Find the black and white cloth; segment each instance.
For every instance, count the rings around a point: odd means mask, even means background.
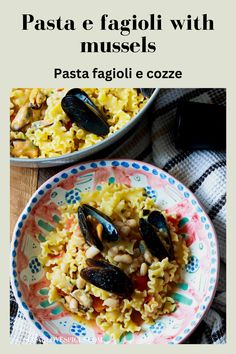
[[[221,258],[219,282],[215,297],[211,307],[198,327],[185,343],[198,344],[219,344],[226,343],[226,330],[225,326],[226,310],[226,155],[224,151],[178,151],[174,146],[173,128],[177,105],[184,101],[191,101],[226,105],[226,89],[161,89],[152,112],[148,114],[147,119],[141,121],[134,134],[130,134],[128,138],[118,147],[107,152],[106,157],[118,157],[135,159],[152,163],[171,174],[187,186],[193,191],[205,208],[215,227],[218,238]],[[11,291],[10,306],[10,324],[11,344],[43,344],[44,342],[26,320],[20,310]]]

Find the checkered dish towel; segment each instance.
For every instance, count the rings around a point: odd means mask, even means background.
[[[215,297],[211,307],[200,324],[195,331],[185,343],[198,344],[217,344],[226,342],[225,320],[226,314],[226,203],[226,157],[225,152],[213,151],[181,151],[175,149],[174,144],[173,128],[177,105],[184,101],[191,101],[226,105],[226,93],[224,89],[161,89],[152,112],[146,120],[142,120],[138,128],[124,143],[110,154],[107,150],[108,157],[114,157],[131,158],[151,163],[163,169],[178,179],[192,191],[204,206],[216,229],[219,243],[221,260],[219,282]],[[18,344],[43,344],[44,342],[26,320],[20,311],[11,291],[11,304],[10,323],[11,343]]]

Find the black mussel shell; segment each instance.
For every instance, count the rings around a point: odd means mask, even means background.
[[[95,105],[86,94],[86,93],[79,89],[71,89],[62,100],[61,103],[62,108],[70,119],[74,122],[79,126],[87,131],[95,134],[99,136],[103,136],[109,134],[109,126],[105,120],[105,118]]]
[[[112,221],[109,217],[97,209],[89,205],[85,204],[83,204],[82,208],[86,216],[90,215],[91,216],[97,220],[103,226],[103,230],[102,234],[103,238],[109,241],[113,242],[118,240],[119,239],[119,235],[117,230]]]
[[[112,265],[108,266],[100,265],[102,266],[93,266],[85,268],[80,271],[80,276],[85,280],[97,287],[104,290],[115,294],[121,297],[125,297],[126,298],[130,297],[134,289],[132,282],[128,276],[119,268]]]
[[[150,223],[158,229],[162,229],[163,231],[164,232],[168,234],[169,231],[168,228],[165,217],[164,216],[160,211],[156,210],[150,213],[148,217],[148,222]]]
[[[90,267],[96,267],[105,268],[109,268],[114,269],[114,267],[119,269],[119,268],[114,266],[110,263],[106,261],[102,260],[98,260],[91,258],[87,258],[86,260],[86,264]]]
[[[78,210],[78,221],[81,232],[84,238],[86,243],[91,246],[93,245],[99,249],[101,252],[103,249],[103,244],[95,233],[93,228],[89,221],[87,220],[83,210],[82,207],[79,207]]]
[[[74,89],[70,89],[67,93],[67,95],[70,95],[75,96],[82,101],[93,107],[97,110],[100,115],[101,113],[93,102],[87,94],[87,93],[79,88],[72,88]]]
[[[168,246],[168,250],[171,261],[174,257],[174,255],[173,246],[170,233],[169,228],[167,224],[166,220],[163,214],[159,211],[155,210],[150,213],[147,220],[151,225],[155,227],[156,231],[157,231],[160,238],[165,241],[165,242]]]
[[[140,91],[144,97],[149,98],[150,98],[153,93],[155,90],[154,88],[140,88]]]
[[[140,229],[141,235],[152,255],[156,257],[160,260],[162,260],[167,257],[169,257],[169,255],[158,235],[155,228],[148,222],[145,219],[141,218],[139,222]]]

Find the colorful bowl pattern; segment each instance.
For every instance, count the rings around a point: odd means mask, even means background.
[[[14,231],[11,254],[12,260],[12,271],[11,271],[13,291],[20,306],[25,315],[39,331],[41,336],[46,340],[57,344],[68,343],[113,343],[110,337],[99,330],[80,324],[57,303],[50,304],[47,299],[48,283],[38,258],[40,251],[40,242],[44,242],[46,234],[55,228],[60,219],[60,213],[58,207],[66,203],[74,203],[80,199],[80,193],[87,190],[100,189],[102,182],[117,183],[124,183],[130,186],[145,188],[149,196],[153,198],[158,206],[170,213],[175,213],[178,217],[181,236],[185,239],[191,251],[188,263],[182,273],[182,279],[172,294],[177,303],[177,310],[173,313],[159,318],[153,326],[144,326],[142,333],[136,334],[128,333],[118,342],[124,344],[134,343],[138,344],[165,343],[174,344],[183,342],[196,327],[209,307],[213,298],[217,283],[219,268],[219,260],[217,238],[211,222],[194,195],[183,185],[174,178],[158,168],[143,162],[131,160],[102,160],[76,165],[65,170],[50,179],[39,188],[28,203],[17,223]]]

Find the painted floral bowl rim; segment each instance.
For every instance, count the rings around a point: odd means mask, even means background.
[[[112,159],[94,160],[88,161],[71,166],[52,176],[37,189],[28,202],[18,219],[15,226],[11,243],[11,283],[13,292],[20,309],[24,315],[31,323],[35,325],[35,320],[27,305],[22,299],[17,288],[18,281],[18,277],[14,269],[16,267],[16,263],[15,259],[17,252],[18,239],[20,235],[19,225],[22,228],[30,213],[31,207],[37,205],[37,197],[39,198],[43,195],[39,192],[43,190],[48,191],[49,189],[48,185],[52,186],[57,185],[59,180],[66,179],[76,172],[82,172],[87,169],[95,168],[101,168],[110,163],[110,165],[115,167],[119,166],[123,166],[124,170],[126,168],[125,164],[131,167],[142,170],[143,169],[150,171],[158,178],[160,174],[165,177],[161,177],[172,181],[171,183],[181,186],[183,192],[187,193],[190,201],[191,197],[201,209],[202,214],[210,227],[212,235],[212,239],[215,241],[216,273],[214,284],[212,288],[210,296],[208,296],[208,300],[201,313],[198,313],[198,319],[192,327],[185,335],[174,342],[168,342],[172,344],[179,344],[183,342],[193,333],[200,323],[209,309],[214,298],[219,278],[220,259],[219,254],[219,246],[217,236],[213,225],[209,217],[202,206],[202,205],[191,191],[183,184],[174,177],[160,168],[146,162],[130,159],[122,159]],[[33,326],[33,327],[46,342],[49,342],[49,338],[43,329]],[[63,344],[51,335],[50,343]],[[55,178],[58,182],[54,182]]]

